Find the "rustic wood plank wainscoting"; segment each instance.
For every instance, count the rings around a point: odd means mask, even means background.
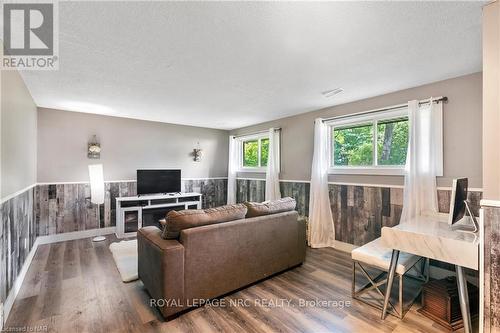
[[[90,203],[90,184],[83,183],[36,184],[2,201],[0,208],[0,303],[5,305],[3,311],[7,314],[17,292],[14,287],[15,283],[20,286],[23,278],[22,270],[26,271],[36,246],[38,237],[46,238],[43,242],[54,242],[48,238],[52,236],[78,232],[96,231],[100,229],[116,226],[116,197],[136,195],[136,181],[105,182],[105,203],[100,208],[100,218],[98,222],[97,205]],[[206,179],[183,179],[183,186],[186,191],[195,191],[203,194],[203,208],[220,206],[227,202],[227,178],[208,178]],[[72,238],[82,238],[77,235]]]
[[[483,245],[482,254],[484,264],[483,273],[484,271],[483,284],[483,302],[484,310],[483,321],[484,333],[496,333],[500,332],[500,202],[483,202],[483,219],[482,217],[483,225]]]
[[[385,226],[393,226],[398,224],[401,215],[403,203],[403,187],[347,185],[333,184],[329,183],[330,202],[335,224],[336,240],[358,246],[363,245],[381,236],[381,228]],[[308,216],[310,186],[308,182],[281,181],[280,185],[282,196],[289,196],[295,198],[297,202],[297,210],[301,216]],[[237,179],[237,202],[252,201],[265,201],[265,180],[255,179]],[[451,190],[445,189],[438,189],[438,196],[439,212],[448,213],[449,209]],[[482,193],[477,191],[469,191],[469,198],[474,213],[478,216]]]
[[[100,221],[97,221],[97,205],[90,202],[90,184],[84,183],[45,184],[37,186],[35,193],[35,212],[38,235],[50,235],[116,226],[116,198],[137,195],[137,185],[135,181],[123,181],[119,182],[105,182],[105,202],[100,208]],[[208,178],[206,179],[186,179],[182,181],[185,192],[198,192],[202,194],[202,204],[203,208],[215,207],[225,204],[227,200],[227,179],[221,178]]]
[[[37,237],[33,207],[34,203],[34,187],[31,187],[23,192],[1,203],[0,210],[0,303],[4,304],[13,286],[25,263]]]

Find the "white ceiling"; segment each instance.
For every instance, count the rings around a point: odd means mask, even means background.
[[[28,87],[38,106],[222,129],[231,129],[292,115],[474,72],[481,71],[481,7],[485,2],[444,2],[435,2],[155,2],[60,2],[60,70],[22,72]],[[328,100],[320,93],[338,87],[345,88],[344,92]]]

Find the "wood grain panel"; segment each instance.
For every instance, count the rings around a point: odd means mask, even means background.
[[[484,322],[485,332],[500,332],[500,208],[496,207],[487,207],[483,207],[484,217],[484,285]]]
[[[35,225],[34,207],[33,204],[36,189],[32,188],[7,201],[0,205],[0,303],[4,302],[23,266],[36,238],[37,229]]]

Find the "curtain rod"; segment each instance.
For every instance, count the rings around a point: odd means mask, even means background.
[[[375,113],[392,110],[403,108],[408,106],[408,103],[403,103],[405,104],[401,104],[383,108],[379,109],[372,110],[355,113],[337,116],[327,118],[323,119],[323,122],[332,121],[330,120],[345,118],[360,115]],[[445,95],[444,97],[440,97],[433,99],[433,102],[438,103],[442,102],[444,103],[448,103],[448,99]],[[422,105],[429,104],[430,102],[430,98],[428,99],[419,101],[419,106]]]
[[[238,138],[242,137],[255,135],[259,134],[268,133],[269,130],[261,130],[263,131],[254,132],[246,134],[235,135],[232,137],[237,138]],[[274,128],[275,131],[281,131],[281,128]]]

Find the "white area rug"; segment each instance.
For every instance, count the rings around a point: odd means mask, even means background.
[[[115,263],[120,274],[123,282],[128,282],[133,281],[138,279],[138,261],[137,244],[137,240],[131,240],[127,241],[123,241],[112,243],[109,247],[114,259]]]

